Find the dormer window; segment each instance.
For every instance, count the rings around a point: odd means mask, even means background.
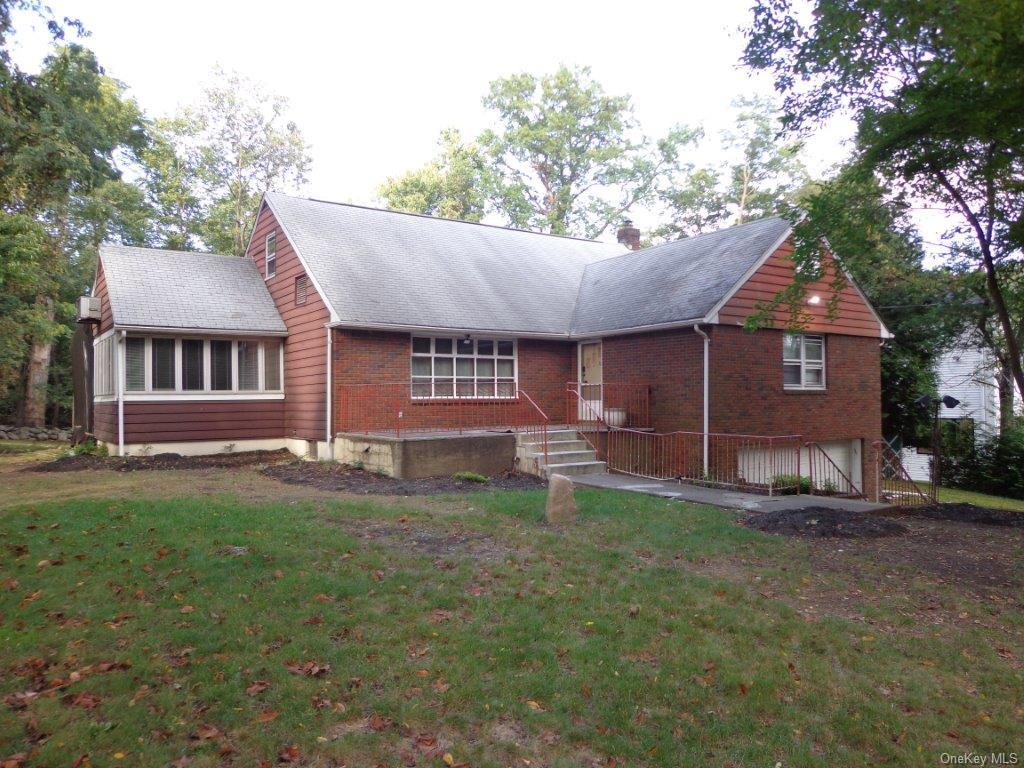
[[[266,279],[276,276],[277,245],[276,242],[276,231],[269,233],[266,239],[265,256],[265,263]]]

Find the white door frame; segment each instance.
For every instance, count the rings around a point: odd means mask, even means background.
[[[590,420],[594,414],[589,414],[584,404],[585,402],[596,403],[597,414],[603,418],[603,342],[601,339],[579,341],[577,347],[577,386],[580,397],[578,418]],[[601,372],[600,381],[596,383],[602,396],[597,401],[588,401],[584,396],[583,381],[582,349],[584,345],[594,345],[598,346]],[[596,384],[592,381],[590,385]],[[591,404],[591,408],[596,407]]]

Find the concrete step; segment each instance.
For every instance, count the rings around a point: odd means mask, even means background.
[[[579,435],[576,430],[566,429],[560,429],[558,430],[549,430],[548,435],[548,442],[574,441],[579,439]],[[535,435],[530,435],[531,439],[535,439]]]
[[[548,464],[545,469],[548,475],[555,474],[559,474],[568,476],[594,474],[604,474],[606,471],[606,463],[598,461],[587,461],[583,462],[575,462],[556,464]]]
[[[592,450],[590,445],[585,440],[569,440],[549,442],[548,447],[549,452],[577,451]],[[530,441],[521,443],[519,445],[530,451],[538,454],[543,452],[543,443]]]
[[[555,464],[576,463],[583,462],[596,461],[596,452],[592,449],[576,450],[562,451],[559,445],[559,450],[549,450],[547,460],[548,465]],[[539,452],[537,457],[543,457]]]

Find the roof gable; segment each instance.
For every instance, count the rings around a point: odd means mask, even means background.
[[[100,246],[100,258],[114,324],[119,327],[162,328],[181,330],[205,330],[248,333],[286,333],[287,329],[254,263],[249,259],[220,255],[105,244]]]

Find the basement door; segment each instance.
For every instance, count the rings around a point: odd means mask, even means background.
[[[579,404],[579,419],[586,421],[594,421],[602,412],[602,342],[580,342],[578,346],[579,372],[579,390],[582,400]]]

